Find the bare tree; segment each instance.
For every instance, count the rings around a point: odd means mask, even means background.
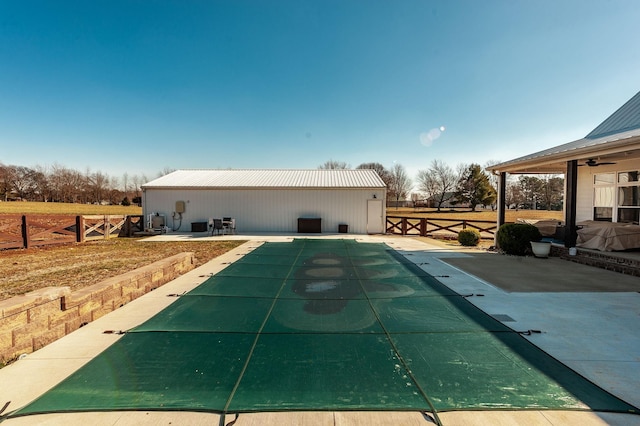
[[[539,178],[542,182],[541,195],[543,203],[545,204],[546,210],[560,209],[563,201],[564,183],[564,179],[556,175],[543,175]]]
[[[106,199],[109,186],[109,180],[108,176],[99,171],[94,173],[87,172],[86,179],[86,183],[87,193],[91,201],[95,203],[100,203]]]
[[[129,189],[129,177],[128,173],[125,172],[122,177],[122,188],[125,194],[128,195]]]
[[[498,181],[498,175],[495,175],[491,173],[486,173],[490,183],[492,186],[496,191],[497,193]],[[491,160],[486,161],[483,167],[486,170],[491,167],[497,164],[501,163],[501,161],[491,159]]]
[[[496,194],[498,193],[498,185],[499,175],[488,172],[486,174],[489,180],[490,184],[493,188]],[[491,160],[486,161],[483,167],[484,167],[485,171],[491,167],[502,162],[498,160],[489,159]],[[496,203],[492,203],[492,210],[496,209]],[[496,202],[498,200],[496,196]]]
[[[53,201],[62,202],[75,202],[79,199],[84,181],[84,177],[78,172],[57,164],[54,164],[49,178]]]
[[[380,177],[386,182],[390,179],[390,173],[381,163],[373,162],[368,163],[363,163],[357,166],[356,169],[368,169],[375,170]]]
[[[88,167],[84,173],[56,164],[50,167],[36,165],[32,168],[23,166],[7,165],[0,163],[0,200],[7,200],[19,198],[29,201],[45,201],[74,203],[101,202],[107,201],[113,204],[120,203],[130,190],[135,191],[136,197],[140,198],[141,185],[148,181],[147,177],[143,175],[136,175],[131,178],[125,173],[123,180],[124,192],[118,178],[110,177],[100,171],[93,173]],[[131,188],[130,178],[134,187]],[[162,171],[168,173],[169,169]]]
[[[412,183],[406,172],[405,168],[400,163],[395,163],[390,172],[391,176],[390,184],[388,187],[388,193],[391,198],[396,200],[396,208],[398,208],[400,199],[405,200],[410,192],[412,187]]]
[[[454,198],[456,187],[459,177],[448,165],[438,160],[433,160],[430,166],[427,170],[418,170],[418,189],[426,194],[427,198],[433,199],[436,204],[437,211],[440,211],[443,204],[448,201]]]
[[[538,201],[542,201],[542,189],[544,185],[542,181],[536,176],[521,175],[519,178],[519,185],[524,197],[525,207],[529,208],[533,210],[537,210]]]
[[[164,167],[158,174],[157,176],[158,178],[169,174],[177,170],[169,167]]]
[[[389,189],[391,182],[391,173],[380,163],[373,162],[371,163],[364,163],[357,166],[356,169],[368,169],[375,170],[380,177]],[[387,194],[387,198],[389,198],[389,194]]]
[[[14,170],[14,166],[3,165],[5,164],[0,163],[0,193],[5,201],[7,201],[11,195],[12,190],[12,182]]]
[[[42,166],[36,165],[33,169],[35,173],[33,179],[36,187],[34,196],[38,199],[44,202],[51,201],[52,195],[50,184],[50,177],[47,168]]]
[[[507,208],[517,208],[524,203],[525,199],[521,188],[518,182],[512,179],[508,179],[506,183],[505,194],[505,204]]]
[[[133,175],[131,179],[132,184],[134,188],[133,189],[134,193],[135,191],[135,197],[140,196],[140,188],[142,184],[146,183],[146,179],[145,178],[138,175]]]
[[[39,176],[35,170],[31,168],[22,166],[15,166],[10,180],[10,185],[20,198],[26,200],[34,199],[37,192]]]
[[[350,169],[351,167],[348,163],[340,161],[330,160],[328,160],[323,164],[317,167],[320,169]]]

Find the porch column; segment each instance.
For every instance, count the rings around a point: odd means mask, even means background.
[[[565,236],[564,245],[569,248],[575,246],[577,239],[576,212],[577,182],[577,174],[578,168],[577,160],[572,160],[567,162],[566,182],[565,207]]]
[[[497,228],[499,229],[505,222],[506,198],[506,172],[500,172],[498,180],[497,209]],[[494,237],[494,245],[497,246],[497,232]]]

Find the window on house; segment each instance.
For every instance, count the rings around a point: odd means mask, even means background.
[[[615,204],[615,173],[594,174],[594,206],[593,219],[597,221],[613,221],[613,211]]]
[[[618,173],[617,210],[617,221],[622,222],[640,224],[640,170],[632,171],[622,172]]]

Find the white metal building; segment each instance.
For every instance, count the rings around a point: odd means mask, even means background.
[[[209,170],[179,170],[154,180],[142,186],[143,193],[142,202],[146,222],[144,227],[150,227],[154,216],[171,230],[178,232],[190,232],[197,229],[211,218],[231,217],[235,219],[237,232],[241,234],[251,232],[298,232],[298,218],[320,218],[322,233],[337,233],[340,225],[346,225],[350,234],[383,233],[385,228],[386,185],[374,170],[326,170],[322,169],[306,170],[269,170],[261,169],[239,170]]]

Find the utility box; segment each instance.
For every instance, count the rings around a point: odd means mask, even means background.
[[[338,232],[341,233],[348,233],[348,225],[346,224],[339,224],[338,227]]]

